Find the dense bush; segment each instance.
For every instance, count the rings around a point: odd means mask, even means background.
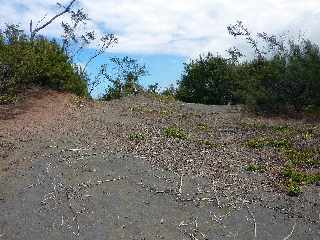
[[[199,59],[192,60],[190,63],[186,63],[184,68],[184,72],[181,79],[178,83],[178,87],[176,95],[178,99],[186,102],[190,102],[206,104],[225,104],[233,100],[232,89],[232,83],[233,69],[226,59],[222,57],[218,56],[214,56],[210,53],[204,57],[200,55]]]
[[[185,69],[181,79],[178,83],[177,98],[183,101],[208,104],[245,103],[249,108],[258,112],[275,113],[301,112],[308,109],[319,109],[320,105],[320,54],[319,47],[308,40],[303,40],[297,43],[293,41],[289,41],[286,48],[281,50],[277,50],[267,57],[263,58],[260,56],[248,61],[239,62],[232,59],[227,59],[209,54],[205,57],[201,57],[185,65]]]
[[[238,73],[234,78],[236,89],[234,94],[238,96],[250,107],[260,112],[284,113],[291,112],[300,112],[308,108],[320,106],[320,56],[319,47],[306,39],[298,44],[291,41],[287,52],[283,53],[279,52],[270,58],[258,61],[254,60],[250,62],[239,64],[237,69]]]
[[[78,95],[84,96],[88,95],[86,75],[81,73],[79,69],[72,63],[71,59],[55,41],[50,41],[44,37],[39,37],[31,41],[28,38],[18,27],[19,26],[11,25],[6,27],[5,31],[0,32],[0,95],[14,95],[19,89],[23,89],[29,86],[42,86],[57,90],[63,90],[72,92]]]

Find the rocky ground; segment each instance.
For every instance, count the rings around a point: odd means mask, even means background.
[[[320,239],[320,224],[319,149],[320,131],[319,122],[315,121],[254,117],[244,113],[236,106],[208,106],[181,103],[160,97],[134,96],[110,102],[93,102],[82,100],[67,94],[40,90],[27,96],[19,105],[0,106],[0,239],[203,239]]]

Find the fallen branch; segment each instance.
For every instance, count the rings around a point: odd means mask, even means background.
[[[283,240],[289,240],[292,236],[294,232],[295,228],[297,224],[297,222],[295,222],[295,224],[293,226],[291,231],[289,235],[284,238]]]
[[[245,205],[253,221],[254,227],[254,239],[258,238],[257,237],[257,227],[256,220],[254,215],[246,203]]]

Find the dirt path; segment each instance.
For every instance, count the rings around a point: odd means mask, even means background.
[[[129,98],[109,103],[87,103],[65,94],[50,93],[40,98],[31,98],[26,111],[9,120],[0,120],[1,159],[0,194],[0,239],[163,239],[320,239],[319,200],[320,194],[318,186],[308,186],[298,198],[288,197],[277,183],[278,174],[250,173],[244,170],[248,162],[259,161],[268,155],[270,167],[277,158],[276,154],[266,150],[257,152],[245,148],[240,143],[257,133],[240,127],[241,120],[249,121],[236,109],[229,107],[210,107],[170,102],[164,99],[153,99],[142,97]],[[188,135],[186,139],[165,137],[164,129],[184,128]]]

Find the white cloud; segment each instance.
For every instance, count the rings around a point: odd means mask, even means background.
[[[320,20],[320,0],[243,0],[239,1],[233,0],[106,0],[81,0],[81,6],[85,8],[96,26],[102,31],[106,30],[117,33],[119,37],[119,44],[112,51],[131,53],[155,53],[176,54],[186,56],[193,56],[205,51],[222,52],[234,44],[234,40],[227,34],[226,26],[233,23],[237,20],[243,20],[254,33],[260,31],[279,33],[289,30],[302,30],[314,41],[320,42],[320,32],[317,25]],[[0,22],[20,22],[27,29],[29,19],[40,19],[45,13],[54,14],[56,0],[10,0],[0,0],[1,5]],[[48,29],[51,34],[57,33],[58,23]]]

